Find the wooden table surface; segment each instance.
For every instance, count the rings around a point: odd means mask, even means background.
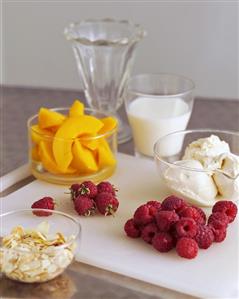
[[[5,278],[1,280],[0,289],[0,298],[29,298],[64,299],[129,299],[157,299],[161,298],[170,299],[188,299],[193,297],[181,294],[162,288],[140,282],[139,281],[83,264],[75,263],[61,276],[52,282],[35,286],[13,282]],[[28,88],[10,87],[1,87],[1,100],[0,104],[1,120],[1,146],[0,150],[1,164],[1,175],[5,174],[27,162],[27,119],[32,115],[36,113],[41,106],[50,107],[60,107],[69,106],[75,98],[84,99],[82,92],[78,91]],[[232,100],[204,99],[196,98],[194,107],[191,119],[188,128],[209,128],[239,131],[239,101]],[[129,154],[134,154],[133,141],[131,141],[119,146],[119,151]],[[126,117],[123,108],[121,114]]]

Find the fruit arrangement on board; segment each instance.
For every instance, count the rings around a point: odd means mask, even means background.
[[[181,198],[171,195],[163,200],[162,202],[154,200],[148,202],[138,207],[134,213],[133,217],[125,223],[124,228],[126,235],[131,238],[142,238],[146,243],[150,244],[158,251],[163,253],[175,248],[178,255],[184,258],[191,259],[196,257],[199,249],[208,249],[214,241],[218,243],[225,240],[227,233],[228,225],[233,222],[237,214],[237,207],[235,203],[225,200],[219,201],[213,206],[211,215],[207,218],[205,212],[199,207],[191,205]],[[116,196],[117,190],[110,182],[104,181],[97,185],[91,181],[84,181],[86,182],[72,184],[69,189],[70,198],[76,212],[81,216],[91,216],[97,213],[107,216],[115,214],[119,206],[119,201]],[[31,207],[34,208],[54,210],[55,206],[53,198],[49,197],[45,197],[33,203]],[[48,211],[34,211],[33,213],[38,216],[49,216],[52,214]]]

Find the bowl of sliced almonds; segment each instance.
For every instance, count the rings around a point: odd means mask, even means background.
[[[71,264],[74,259],[75,255],[79,250],[81,231],[81,227],[78,221],[69,215],[62,212],[43,209],[22,209],[8,212],[0,215],[0,221],[2,225],[1,229],[0,244],[0,270],[5,276],[11,279],[27,283],[38,283],[48,281],[63,273],[66,268]]]

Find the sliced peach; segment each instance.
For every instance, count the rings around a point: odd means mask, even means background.
[[[98,142],[97,138],[96,140],[86,140],[82,139],[84,140],[81,139],[81,141],[82,145],[92,151],[96,150],[98,146]]]
[[[72,167],[76,169],[81,173],[92,173],[97,171],[98,169],[97,163],[96,163],[93,152],[90,150],[81,145],[80,141],[79,140],[75,140],[72,147],[73,159],[71,165]]]
[[[53,127],[60,126],[65,119],[65,116],[62,114],[58,112],[45,108],[40,108],[40,110],[38,114],[38,118],[39,126],[41,129],[45,129]]]
[[[99,146],[97,150],[97,156],[98,164],[99,168],[103,168],[109,166],[113,166],[116,164],[116,160],[113,153],[112,152],[108,143],[105,139],[101,139],[100,142]]]
[[[37,144],[41,141],[43,140],[48,141],[46,140],[51,140],[52,136],[53,138],[53,134],[50,130],[42,129],[38,126],[40,125],[34,125],[32,126],[31,127],[31,137],[33,142]]]
[[[58,129],[59,129],[59,125],[51,127],[47,130],[49,131],[54,134],[55,134]]]
[[[51,145],[43,141],[42,140],[39,144],[39,155],[41,159],[43,165],[45,169],[52,173],[57,174],[61,173],[60,172],[57,167],[53,157],[51,146]]]
[[[104,125],[102,129],[97,133],[102,134],[103,134],[112,130],[116,127],[118,123],[116,118],[112,117],[105,117],[107,118],[102,118],[101,121],[102,121]]]
[[[70,106],[69,115],[71,117],[75,117],[82,116],[84,113],[84,104],[79,101],[80,100],[75,100],[71,107]]]
[[[83,134],[85,135],[81,135],[80,140],[81,144],[85,147],[93,151],[97,149],[98,145],[98,139],[93,137],[97,136],[95,135],[97,134],[92,135],[94,134]]]
[[[39,149],[38,145],[37,145],[33,147],[31,151],[31,159],[34,161],[40,161],[41,159],[39,153]]]
[[[103,123],[95,117],[88,115],[83,115],[79,117],[71,117],[66,119],[57,131],[53,140],[53,153],[57,164],[60,170],[64,171],[68,168],[73,158],[72,151],[71,147],[75,138],[84,134],[95,134],[103,127]]]
[[[43,141],[42,140],[39,144],[39,155],[43,165],[45,169],[52,173],[57,174],[65,173],[66,174],[71,174],[76,172],[76,170],[72,168],[68,168],[63,172],[59,169],[54,159],[52,151],[52,147],[51,144]]]

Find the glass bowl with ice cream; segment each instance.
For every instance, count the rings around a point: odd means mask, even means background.
[[[72,263],[76,254],[79,254],[81,231],[81,227],[78,221],[69,215],[61,212],[43,209],[23,209],[4,213],[0,215],[0,221],[5,224],[2,226],[0,238],[0,269],[3,274],[11,279],[27,283],[44,282],[53,279],[63,273],[66,268]]]
[[[212,206],[217,200],[224,199],[237,201],[239,198],[239,133],[231,131],[227,131],[206,129],[193,130],[179,131],[167,135],[159,139],[154,146],[154,155],[160,177],[170,191],[174,194],[183,197],[191,203],[200,206]]]
[[[39,112],[28,120],[29,150],[29,161],[33,175],[37,178],[53,183],[62,184],[67,184],[89,180],[96,182],[101,181],[111,176],[114,172],[116,168],[117,138],[117,122],[115,118],[93,109],[87,108],[80,101],[76,100],[71,107],[50,109],[42,107]]]

